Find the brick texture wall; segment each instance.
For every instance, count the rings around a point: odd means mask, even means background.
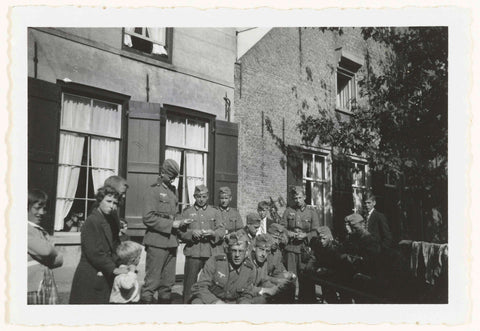
[[[369,51],[374,70],[378,70],[378,64],[386,52],[382,46],[370,41],[366,42],[360,34],[360,29],[345,29],[342,35],[329,31],[322,32],[319,28],[274,28],[237,61],[235,68],[235,119],[240,124],[239,141],[239,172],[238,205],[242,215],[256,210],[257,201],[282,196],[286,201],[287,184],[286,157],[262,121],[262,114],[271,121],[274,136],[284,141],[285,145],[301,145],[301,138],[297,128],[300,118],[300,112],[316,115],[323,111],[326,116],[349,117],[335,111],[336,93],[335,69],[338,63],[338,48],[363,59]],[[365,74],[364,66],[358,72],[359,77]],[[361,104],[367,102],[360,99]]]

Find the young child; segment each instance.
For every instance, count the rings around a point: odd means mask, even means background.
[[[117,248],[116,253],[118,257],[119,269],[126,269],[128,272],[120,274],[115,277],[110,298],[110,303],[135,303],[139,301],[140,297],[140,290],[137,278],[137,272],[136,268],[139,263],[142,250],[142,245],[132,241],[123,241]]]

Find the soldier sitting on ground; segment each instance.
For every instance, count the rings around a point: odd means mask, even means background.
[[[351,264],[354,270],[354,274],[353,278],[356,285],[373,292],[380,296],[402,300],[401,297],[407,292],[405,286],[408,281],[408,272],[406,268],[406,263],[402,258],[399,252],[391,248],[381,246],[380,242],[366,230],[364,218],[358,214],[351,214],[345,218],[346,229],[349,234],[344,245],[345,249],[344,261]]]
[[[292,294],[295,289],[295,275],[287,271],[279,259],[272,256],[271,251],[274,241],[271,235],[267,234],[260,234],[255,238],[254,247],[249,257],[256,269],[256,277],[253,290],[255,296],[252,303],[286,303],[292,298]],[[269,264],[268,257],[272,257]]]
[[[310,243],[311,248],[313,253],[310,260],[307,264],[306,268],[307,272],[326,280],[336,282],[340,282],[351,279],[352,274],[352,268],[350,263],[346,263],[343,253],[342,245],[333,238],[330,228],[326,226],[322,226],[317,229],[318,236],[313,238]],[[321,288],[322,292],[321,296],[324,303],[344,303],[348,302],[348,297],[341,296],[333,289],[327,286],[322,285]]]
[[[227,246],[227,254],[222,254],[211,257],[206,263],[199,275],[198,280],[192,287],[192,304],[214,304],[237,303],[251,303],[253,296],[252,290],[256,275],[254,266],[250,260],[246,259],[246,241],[244,237],[239,237],[234,233],[225,238]]]
[[[260,226],[260,216],[256,213],[250,213],[247,215],[246,222],[246,226],[236,232],[237,236],[242,237],[244,237],[247,242],[247,251],[249,252],[252,250],[253,246],[252,246],[258,230]]]

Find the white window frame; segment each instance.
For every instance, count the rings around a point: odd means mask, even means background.
[[[86,147],[84,144],[84,148],[87,148],[87,159],[86,164],[68,164],[57,162],[57,168],[62,165],[67,165],[82,168],[86,168],[86,174],[85,187],[86,197],[80,198],[75,197],[71,200],[76,200],[85,201],[84,206],[84,213],[83,218],[85,221],[88,216],[88,202],[95,202],[95,196],[91,197],[88,197],[88,185],[90,178],[90,169],[102,169],[115,170],[112,168],[106,168],[94,167],[90,165],[91,154],[90,156],[91,137],[101,137],[119,141],[119,154],[120,156],[121,140],[121,129],[118,136],[112,135],[99,135],[98,133],[86,130],[82,130],[69,127],[62,127],[62,120],[60,120],[60,132],[75,133],[86,138]],[[61,99],[61,103],[62,107],[61,112],[61,118],[63,115],[63,109],[65,94],[79,98],[90,99],[90,106],[93,108],[94,101],[116,105],[119,112],[122,113],[122,104],[111,102],[96,98],[82,96],[78,94],[62,92]],[[54,234],[66,234],[67,232],[56,230]],[[57,195],[55,201],[61,199],[71,199],[66,197],[61,197]],[[120,128],[121,126],[122,119],[120,116]],[[60,150],[58,156],[58,161],[60,158]],[[78,233],[80,232],[73,232],[73,234]],[[58,182],[58,174],[56,179]]]
[[[174,185],[179,189],[177,185],[181,180],[182,184],[182,196],[177,197],[179,198],[178,204],[181,211],[186,207],[193,205],[193,202],[189,203],[186,202],[186,198],[187,178],[191,178],[194,176],[188,176],[186,173],[186,151],[198,152],[203,154],[204,167],[203,172],[203,181],[206,186],[208,182],[207,173],[208,173],[209,139],[209,124],[208,120],[199,119],[181,115],[167,115],[166,131],[166,139],[165,148],[174,149],[181,151],[181,156],[184,165],[182,173],[180,173],[176,180]],[[203,148],[195,147],[188,145],[189,138],[187,129],[189,121],[200,122],[205,124],[204,131],[204,139],[205,143]],[[184,145],[176,144],[169,144],[168,140],[170,127],[169,129],[168,120],[173,118],[185,120]]]
[[[366,194],[367,191],[369,186],[368,180],[369,172],[370,174],[370,169],[368,164],[366,160],[360,159],[362,158],[351,157],[352,169],[352,198],[354,205],[354,212],[358,212],[360,211],[356,210],[355,201],[355,195],[358,190],[359,190],[363,193],[361,194]],[[364,180],[363,185],[358,184],[354,179],[353,174],[353,169],[357,168],[358,165],[361,165],[365,167],[364,176]],[[361,207],[362,209],[363,207],[363,203]]]
[[[317,208],[320,210],[320,206],[323,213],[324,220],[326,216],[328,211],[327,197],[328,193],[329,183],[331,179],[331,174],[329,158],[329,154],[327,153],[316,150],[309,149],[302,151],[302,184],[305,192],[306,192],[307,182],[311,185],[310,192],[314,191],[313,190],[313,185],[316,183],[321,183],[322,187],[322,206],[314,205],[313,200],[312,198],[309,204],[306,200],[306,204]],[[323,171],[322,178],[309,177],[305,176],[306,172],[304,168],[306,165],[305,159],[306,161],[305,155],[311,155],[312,159],[311,158],[313,166],[318,157],[319,158],[323,159]]]
[[[336,98],[336,108],[344,111],[351,112],[352,110],[352,106],[356,101],[358,97],[358,90],[356,72],[349,71],[348,69],[338,66],[336,72],[336,85],[337,89]],[[341,91],[338,91],[338,87],[339,75],[347,78],[348,82]]]

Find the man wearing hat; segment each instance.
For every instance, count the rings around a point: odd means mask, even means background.
[[[184,250],[184,254],[186,258],[184,269],[184,282],[183,297],[184,303],[189,302],[191,295],[191,287],[196,282],[198,274],[210,257],[223,252],[222,241],[225,234],[225,227],[219,210],[208,205],[209,192],[207,187],[203,184],[195,187],[194,195],[195,201],[194,205],[185,209],[182,214],[183,218],[193,220],[193,222],[179,231],[180,237],[186,244]]]
[[[282,253],[280,249],[281,244],[286,241],[286,237],[285,230],[283,226],[277,223],[272,223],[268,228],[268,233],[271,237],[272,241],[270,252],[267,256],[268,275],[273,277],[282,279],[285,274],[286,269],[282,261],[283,259]]]
[[[380,243],[370,234],[366,228],[364,219],[360,214],[354,213],[345,217],[345,225],[347,233],[347,237],[344,246],[347,261],[353,265],[356,272],[367,274],[375,274],[377,266],[376,263],[378,259],[381,249]]]
[[[290,188],[291,200],[291,206],[287,207],[282,217],[281,224],[286,228],[289,239],[285,249],[285,257],[287,270],[292,272],[298,276],[299,288],[298,298],[301,302],[310,303],[315,302],[314,289],[313,283],[309,282],[303,275],[303,269],[305,265],[302,263],[301,254],[309,249],[308,244],[312,238],[316,235],[316,230],[319,226],[319,217],[317,211],[312,207],[306,205],[304,192],[302,186],[294,186]]]
[[[253,242],[260,226],[260,216],[256,213],[250,213],[247,215],[246,222],[246,226],[236,232],[239,236],[245,237],[247,242],[247,252],[250,252],[253,248]]]
[[[231,191],[229,187],[221,187],[219,190],[219,197],[220,203],[218,209],[222,217],[222,220],[225,225],[226,232],[229,233],[235,232],[244,227],[244,225],[240,214],[236,208],[230,207],[230,204],[232,200],[232,195]]]
[[[198,282],[193,285],[192,290],[192,298],[191,303],[196,304],[214,304],[237,303],[251,303],[253,296],[252,290],[256,275],[254,266],[250,260],[246,259],[246,238],[233,233],[226,237],[227,254],[220,254],[209,258],[199,275]]]
[[[177,253],[178,241],[177,237],[179,228],[185,226],[191,222],[191,219],[178,220],[175,216],[177,211],[177,201],[176,190],[172,183],[179,173],[179,167],[175,160],[167,159],[163,163],[157,183],[151,185],[145,196],[144,203],[143,221],[146,227],[146,232],[144,238],[144,243],[146,251],[146,268],[145,282],[141,294],[141,302],[146,303],[153,303],[154,297],[154,293],[158,292],[158,303],[171,303],[171,289],[175,282],[176,257]]]

